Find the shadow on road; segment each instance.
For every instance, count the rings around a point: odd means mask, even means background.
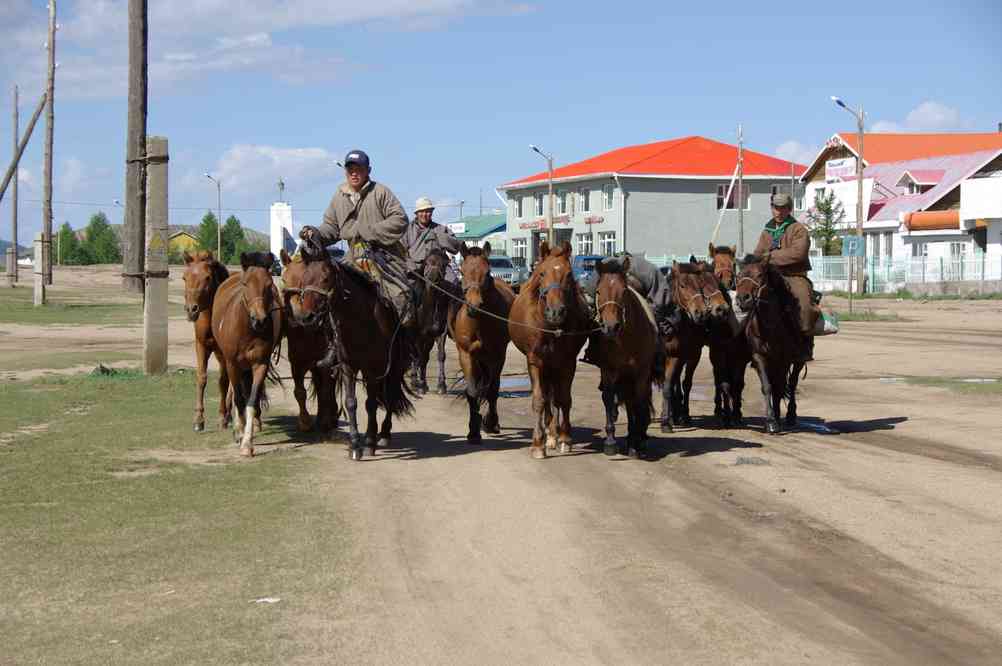
[[[729,437],[705,436],[689,436],[674,434],[666,434],[655,436],[651,432],[652,437],[648,441],[648,452],[644,459],[651,462],[658,461],[670,455],[678,455],[682,457],[689,457],[718,452],[723,452],[735,449],[755,449],[762,448],[762,444]]]
[[[901,416],[896,417],[889,417],[860,421],[830,421],[824,422],[827,427],[840,433],[864,433],[887,430],[893,430],[896,425],[907,421],[909,417]]]

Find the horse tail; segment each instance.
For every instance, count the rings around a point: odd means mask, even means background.
[[[416,346],[410,336],[402,335],[398,332],[390,347],[390,361],[387,373],[383,380],[383,406],[393,417],[412,416],[414,412],[414,407],[412,399],[417,397],[405,379],[406,372],[413,364],[418,355]]]

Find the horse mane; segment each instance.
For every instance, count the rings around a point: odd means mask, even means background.
[[[466,254],[468,256],[486,256],[483,251],[483,248],[476,246],[468,246]],[[441,249],[437,248],[431,252],[437,251],[444,254]]]
[[[220,262],[213,259],[210,265],[210,269],[217,285],[221,285],[229,276],[229,270]]]
[[[608,257],[603,259],[597,264],[596,269],[597,273],[616,273],[621,274],[625,273],[622,259],[618,257]]]
[[[713,256],[720,254],[728,255],[734,258],[736,254],[734,249],[730,246],[714,246]]]
[[[241,254],[241,264],[244,269],[252,267],[258,267],[270,270],[274,262],[274,256],[269,252],[255,251],[257,252],[245,252]]]
[[[679,273],[684,274],[698,274],[704,271],[706,267],[701,266],[699,262],[688,262],[684,263],[676,263],[677,268]]]

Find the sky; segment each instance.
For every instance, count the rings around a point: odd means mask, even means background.
[[[372,158],[373,178],[389,186],[409,210],[419,195],[438,201],[437,220],[455,220],[462,199],[465,215],[500,206],[495,187],[544,169],[545,162],[527,146],[534,142],[563,165],[618,147],[692,135],[736,143],[736,125],[742,124],[747,148],[807,163],[832,133],[855,130],[855,120],[829,100],[832,94],[866,110],[868,131],[995,131],[1002,120],[1002,41],[1002,2],[925,2],[753,3],[724,1],[695,3],[504,0],[150,0],[149,133],[169,137],[171,224],[195,224],[216,202],[216,187],[203,176],[207,170],[222,181],[223,216],[235,213],[246,226],[265,231],[281,177],[298,225],[316,224],[343,174],[335,164],[349,149],[363,148]],[[82,227],[93,213],[102,209],[114,223],[121,221],[127,116],[127,0],[59,0],[54,156],[54,223]],[[12,86],[20,85],[22,132],[44,88],[47,9],[45,0],[0,0],[0,138],[0,162],[6,167],[12,154]],[[44,124],[41,120],[21,163],[19,239],[25,244],[41,227],[41,182]],[[10,239],[10,193],[0,205],[0,238]]]

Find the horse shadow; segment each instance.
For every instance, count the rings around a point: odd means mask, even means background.
[[[693,457],[711,453],[725,452],[735,449],[758,449],[763,448],[762,444],[730,437],[700,435],[696,436],[690,436],[675,434],[666,434],[648,439],[647,450],[644,460],[650,462],[657,462],[669,456]]]
[[[820,417],[812,416],[798,416],[798,426],[792,428],[784,425],[783,430],[777,435],[769,436],[781,436],[798,433],[810,433],[825,436],[833,436],[852,433],[865,433],[884,430],[893,430],[896,425],[907,421],[908,417],[903,416],[889,417],[860,421],[841,420],[837,421],[830,421]],[[745,427],[757,432],[765,432],[765,418],[758,416],[745,416]],[[704,417],[709,422],[701,423],[698,427],[714,429],[724,429],[711,417]]]

